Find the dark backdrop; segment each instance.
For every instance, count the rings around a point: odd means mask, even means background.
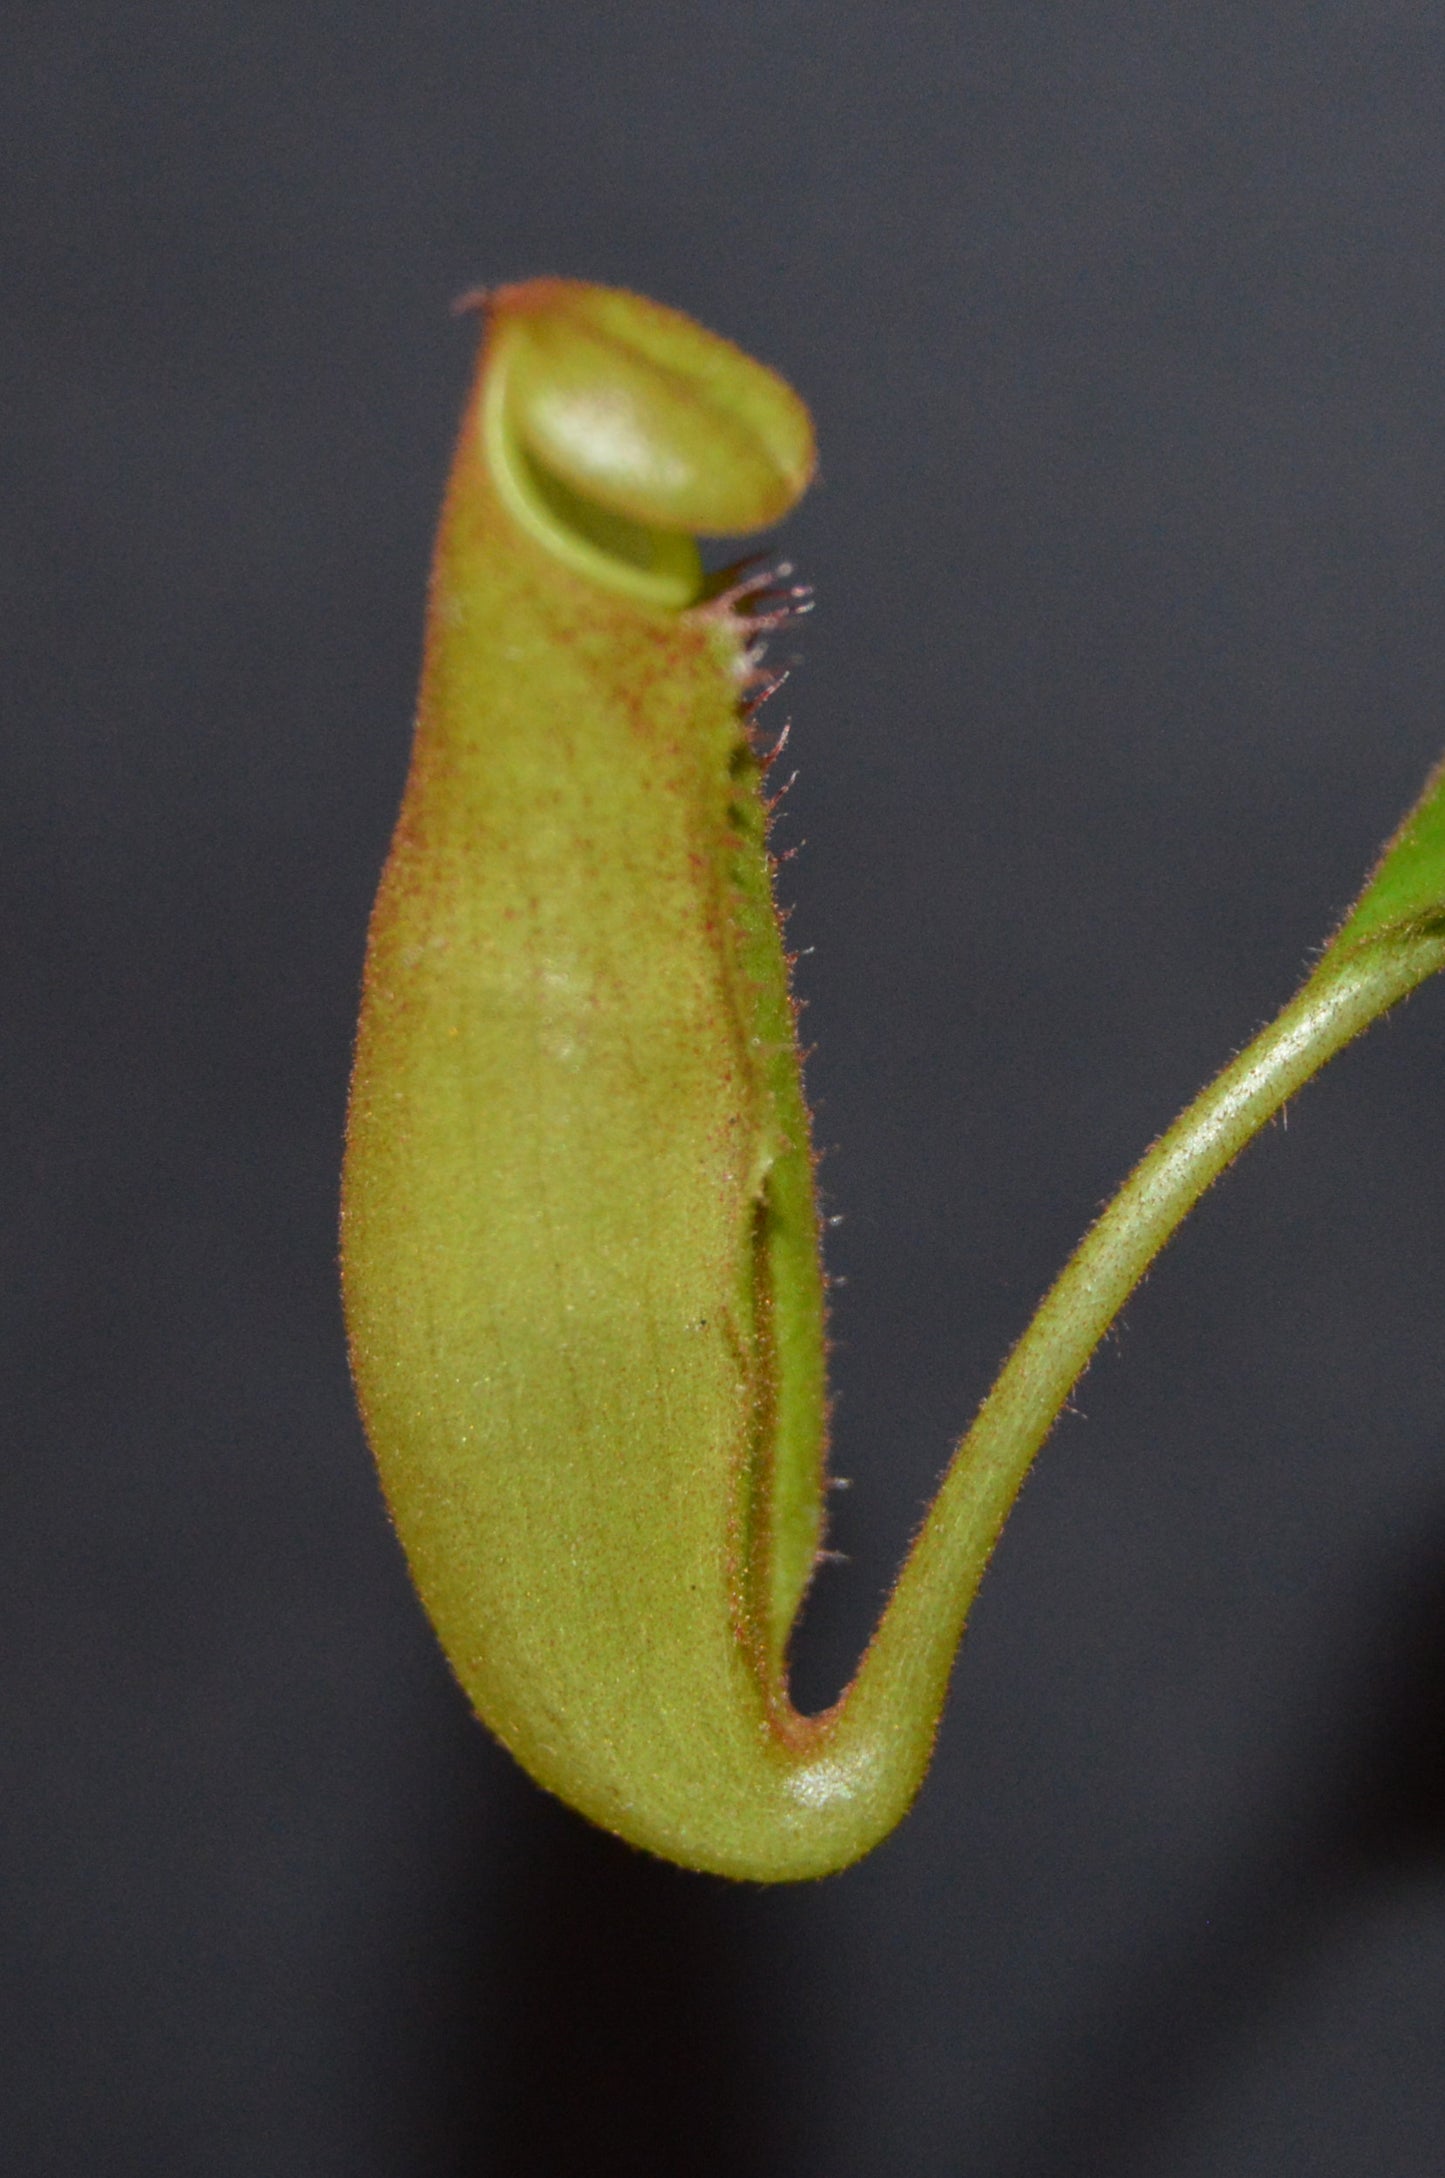
[[[1411,0],[1099,0],[754,0],[708,9],[640,0],[12,4],[4,17],[3,793],[0,797],[4,1143],[0,2163],[27,2178],[876,2178],[1425,2177],[1445,2161],[1438,2022],[1445,1993],[1444,991],[1430,991],[1296,1103],[1158,1269],[1027,1490],[976,1612],[931,1783],[899,1835],[849,1876],[788,1893],[740,1890],[643,1862],[541,1798],[467,1717],[405,1583],[350,1404],[333,1278],[335,1174],[364,921],[403,773],[429,534],[476,330],[446,309],[467,285],[552,270],[632,285],[688,308],[784,369],[816,407],[825,475],[787,541],[821,598],[789,697],[800,776],[784,820],[820,1126],[836,1239],[841,1549],[811,1606],[799,1676],[822,1699],[845,1673],[952,1437],[1091,1211],[1188,1093],[1280,1003],[1445,738],[1441,385],[1445,314],[1445,27]]]

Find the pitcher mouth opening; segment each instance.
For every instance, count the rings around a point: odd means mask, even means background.
[[[662,609],[683,610],[699,600],[706,578],[697,546],[691,535],[642,523],[588,499],[532,455],[511,423],[507,403],[508,372],[504,336],[487,372],[481,444],[497,489],[509,512],[536,540],[579,574]]]

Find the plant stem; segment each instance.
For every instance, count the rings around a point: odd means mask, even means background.
[[[906,1685],[920,1706],[942,1697],[956,1643],[991,1551],[1028,1469],[1109,1327],[1163,1246],[1207,1188],[1260,1129],[1329,1058],[1445,963],[1445,934],[1437,925],[1390,933],[1322,966],[1287,1007],[1191,1104],[1143,1158],[1079,1245],[1013,1350],[971,1428],[960,1444],[903,1570],[858,1676],[835,1715],[850,1738],[885,1706],[895,1712]]]

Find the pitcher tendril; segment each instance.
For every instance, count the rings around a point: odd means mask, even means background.
[[[755,1881],[813,1877],[848,1866],[895,1826],[922,1782],[965,1615],[1024,1474],[1095,1348],[1160,1247],[1222,1168],[1331,1054],[1445,963],[1445,784],[1437,773],[1299,995],[1149,1151],[1063,1270],[958,1449],[850,1687],[823,1715],[799,1715],[787,1695],[787,1642],[821,1546],[827,1408],[823,1295],[811,1149],[785,952],[773,900],[762,752],[750,726],[759,634],[789,608],[761,582],[709,597],[694,538],[769,528],[805,490],[815,463],[808,412],[777,375],[675,311],[619,291],[550,278],[494,291],[441,520],[411,773],[371,926],[349,1122],[343,1209],[343,1279],[357,1390],[389,1503],[419,1590],[474,1707],[535,1778],[608,1829],[683,1864]]]

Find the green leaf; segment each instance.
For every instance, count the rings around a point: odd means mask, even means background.
[[[1394,932],[1420,928],[1445,915],[1445,765],[1443,761],[1431,774],[1420,797],[1387,844],[1360,897],[1320,961],[1317,973],[1330,968],[1361,945]]]

